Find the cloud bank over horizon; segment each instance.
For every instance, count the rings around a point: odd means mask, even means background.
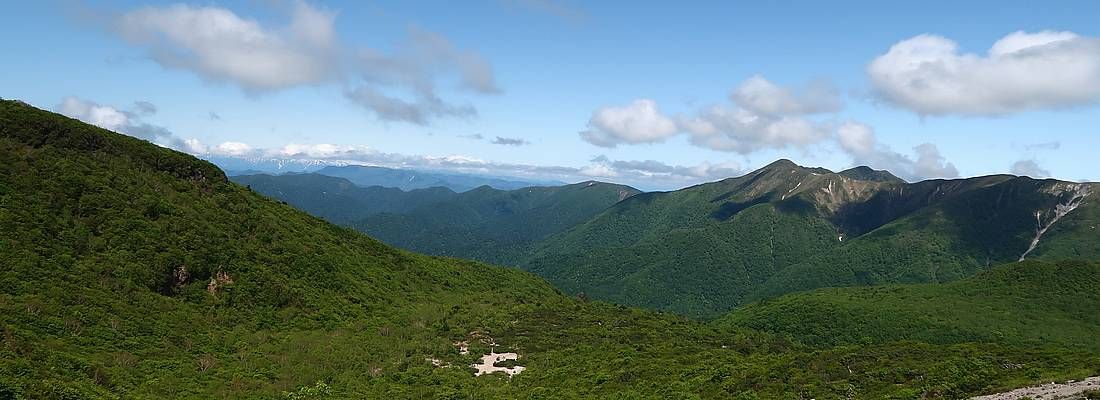
[[[995,116],[1034,110],[1061,109],[1093,104],[1100,100],[1100,38],[1081,36],[1072,32],[1046,30],[1032,33],[1021,31],[1011,33],[998,40],[983,54],[961,52],[956,41],[938,35],[924,34],[898,42],[868,65],[867,74],[876,96],[886,102],[922,115]]]

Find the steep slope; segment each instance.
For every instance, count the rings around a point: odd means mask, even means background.
[[[445,187],[457,192],[464,192],[482,186],[488,186],[503,190],[512,190],[532,186],[546,185],[551,182],[529,181],[482,176],[438,173],[413,170],[388,168],[384,167],[352,165],[348,166],[331,166],[320,169],[314,173],[328,176],[344,178],[362,187],[378,186],[410,190],[437,187]]]
[[[748,175],[665,193],[645,193],[620,203],[583,224],[540,243],[537,252],[522,265],[545,277],[566,292],[583,292],[595,298],[694,315],[715,315],[740,303],[751,291],[778,271],[841,245],[838,239],[843,233],[829,220],[830,210],[870,196],[878,188],[895,184],[891,182],[859,181],[820,169],[802,168],[784,159]]]
[[[396,188],[377,186],[364,187],[356,185],[346,179],[311,173],[305,174],[286,174],[274,176],[264,174],[231,176],[230,180],[250,188],[260,193],[286,202],[304,211],[337,224],[345,225],[362,219],[370,215],[381,213],[404,213],[423,205],[448,201],[458,194],[445,187],[436,187],[412,190],[407,192]]]
[[[1025,252],[1029,258],[1049,260],[1072,259],[1100,260],[1100,231],[1095,228],[1100,222],[1100,204],[1086,197],[1095,185],[1017,177],[1000,176],[958,181],[931,181],[913,185],[909,188],[939,195],[960,184],[968,184],[966,189],[940,198],[864,235],[848,241],[840,248],[812,257],[773,276],[749,298],[761,298],[818,287],[864,285],[886,283],[946,282],[969,276],[992,265],[1019,260]],[[916,199],[928,199],[926,194],[918,192]],[[1028,251],[1033,241],[1037,246]]]
[[[520,398],[838,398],[851,395],[862,398],[954,398],[1024,385],[1037,379],[1060,380],[1095,373],[1096,354],[1052,348],[1021,349],[995,344],[932,345],[904,342],[875,346],[811,350],[764,334],[704,325],[679,317],[565,298],[532,274],[459,260],[433,258],[395,250],[353,231],[332,225],[231,183],[210,163],[11,101],[0,101],[0,366],[0,398],[67,399],[98,398]],[[526,371],[510,379],[500,375],[474,377],[470,365],[492,349],[517,352]],[[456,341],[468,341],[469,354],[462,353]]]
[[[1050,180],[1040,181],[1003,175],[954,180],[933,180],[908,184],[884,171],[856,168],[838,173],[801,167],[783,159],[747,175],[672,192],[640,195],[618,204],[588,221],[538,244],[536,253],[521,265],[543,276],[568,293],[584,292],[594,298],[699,316],[714,316],[751,300],[820,287],[906,282],[941,282],[967,277],[993,264],[1018,260],[1037,234],[1036,211],[1048,225],[1060,211],[1063,215],[1043,233],[1029,257],[1045,259],[1083,258],[1100,259],[1095,202],[1088,197],[1091,186]]]
[[[939,344],[971,342],[997,342],[1028,346],[1055,345],[1087,351],[1100,351],[1100,340],[1095,336],[1100,329],[1100,317],[1094,311],[1100,300],[1100,263],[1062,261],[1057,263],[1027,261],[1003,265],[966,279],[944,284],[889,285],[866,288],[838,288],[791,294],[742,307],[717,322],[767,331],[817,346],[886,343],[904,339]]]

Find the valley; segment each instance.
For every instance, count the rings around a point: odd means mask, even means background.
[[[319,216],[355,211],[356,216],[327,217],[331,222],[349,226],[396,246],[430,254],[467,258],[524,269],[542,276],[563,291],[622,304],[711,318],[753,301],[823,287],[956,281],[998,264],[1027,260],[1100,259],[1100,205],[1091,196],[1097,185],[1001,175],[952,180],[935,180],[907,183],[886,172],[860,167],[836,173],[820,168],[805,168],[783,159],[746,175],[669,192],[641,193],[628,187],[597,183],[500,191],[488,187],[448,198],[426,190],[403,192],[379,187],[359,188],[346,182],[328,184],[348,190],[312,188],[292,180],[317,185],[332,178],[303,176],[244,176],[232,178]],[[397,194],[404,209],[386,209]],[[599,187],[601,197],[572,195],[572,191],[592,194]],[[330,199],[301,197],[324,192]],[[532,203],[533,193],[548,193]]]

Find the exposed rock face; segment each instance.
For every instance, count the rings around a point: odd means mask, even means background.
[[[218,271],[210,280],[207,287],[207,291],[212,295],[216,295],[220,287],[234,283],[232,277],[227,273],[223,271]]]
[[[1035,211],[1036,224],[1036,234],[1028,248],[1020,257],[1018,261],[1023,261],[1037,246],[1043,235],[1059,220],[1064,216],[1078,208],[1091,193],[1091,188],[1086,184],[1076,184],[1059,182],[1044,190],[1047,193],[1064,198],[1064,200],[1057,203],[1053,209],[1044,210],[1042,209]],[[1044,216],[1047,218],[1044,223]]]
[[[1082,394],[1087,391],[1091,391],[1100,390],[1100,377],[1091,377],[1081,381],[1071,381],[1063,383],[1050,383],[1037,386],[1018,389],[1007,392],[983,396],[972,397],[970,400],[1008,400],[1041,399],[1054,400],[1083,399]]]
[[[510,377],[520,373],[525,370],[525,367],[517,365],[510,367],[499,367],[494,364],[511,360],[518,360],[519,354],[510,352],[506,353],[498,353],[492,352],[481,357],[480,363],[471,364],[471,367],[476,369],[475,376],[479,376],[483,374],[490,374],[496,372],[504,372]]]

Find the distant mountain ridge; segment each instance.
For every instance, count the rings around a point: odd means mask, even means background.
[[[565,183],[549,180],[524,179],[465,173],[432,171],[425,170],[362,165],[352,161],[327,159],[261,157],[255,156],[235,157],[206,155],[204,158],[217,165],[231,175],[253,175],[264,174],[277,175],[299,173],[315,173],[329,176],[345,178],[360,186],[377,186],[398,188],[406,191],[434,187],[445,187],[458,192],[466,191],[485,185],[499,189],[508,190],[531,186],[548,186],[559,185]]]
[[[308,174],[260,175],[233,176],[233,181],[338,224],[351,226],[392,245],[429,254],[479,259],[483,261],[515,265],[535,242],[584,221],[615,203],[641,192],[632,187],[593,181],[557,186],[536,186],[505,190],[482,186],[459,193],[444,187],[433,187],[406,191],[378,186],[362,187],[347,179],[312,173]]]
[[[802,167],[784,158],[748,174],[673,191],[615,195],[621,189],[608,184],[599,200],[579,198],[565,205],[562,197],[547,196],[520,212],[517,194],[482,188],[452,198],[435,192],[413,191],[406,196],[388,199],[379,193],[350,195],[371,198],[369,205],[353,205],[331,189],[324,191],[328,199],[292,197],[285,190],[292,180],[259,190],[401,247],[432,254],[465,257],[517,266],[542,275],[564,291],[615,302],[699,316],[718,315],[746,302],[819,287],[952,281],[972,275],[992,265],[1027,258],[1054,260],[1075,258],[1100,259],[1100,208],[1093,199],[1098,185],[1002,175],[908,183],[886,171],[857,167],[841,171]],[[394,201],[401,206],[374,213]],[[536,192],[551,193],[550,188],[533,188]]]
[[[714,315],[751,300],[821,287],[863,285],[896,282],[942,282],[969,276],[993,264],[1019,260],[1042,229],[1044,233],[1028,257],[1043,259],[1100,259],[1100,206],[1091,197],[1098,185],[1000,175],[963,179],[905,182],[884,171],[856,168],[836,173],[820,168],[805,168],[783,159],[746,175],[669,192],[642,194],[617,204],[589,220],[538,244],[534,255],[520,265],[543,276],[567,292],[583,292],[595,298],[694,315]],[[1058,221],[1047,229],[1036,226],[1037,214],[1040,221]]]
[[[285,201],[298,208],[337,224],[348,224],[374,214],[388,212],[406,212],[421,205],[445,201],[458,194],[449,188],[439,186],[422,189],[404,190],[400,188],[379,186],[364,187],[353,183],[347,179],[314,173],[290,173],[292,174],[273,175],[263,174],[230,176],[230,180],[249,187],[263,194]]]
[[[404,190],[424,189],[434,187],[445,187],[457,192],[464,192],[483,186],[487,186],[502,190],[511,190],[533,186],[556,186],[564,183],[552,181],[524,180],[468,174],[433,172],[372,166],[348,165],[346,166],[330,166],[314,171],[318,174],[344,178],[360,186],[378,186],[398,188]]]

